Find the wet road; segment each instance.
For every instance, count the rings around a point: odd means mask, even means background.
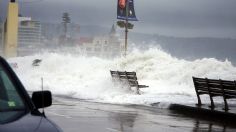
[[[209,131],[207,132],[214,131],[220,132],[229,131],[236,131],[236,126],[235,128],[226,126],[212,122],[194,119],[177,114],[167,109],[162,109],[155,107],[150,107],[130,105],[116,105],[97,103],[88,102],[75,99],[64,98],[60,97],[56,97],[53,106],[46,109],[46,115],[52,120],[56,123],[66,132],[156,132],[161,131],[172,132]]]

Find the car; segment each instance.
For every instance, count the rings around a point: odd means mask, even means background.
[[[40,112],[39,109],[52,105],[52,96],[50,91],[37,91],[32,93],[32,98],[31,98],[15,73],[7,62],[4,58],[0,57],[0,132],[14,132],[18,131],[23,132],[62,132],[61,128],[59,127],[53,122],[45,116],[44,112]]]

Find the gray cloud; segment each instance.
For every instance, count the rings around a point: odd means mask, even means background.
[[[135,7],[137,16],[140,21],[135,23],[135,27],[134,31],[140,32],[153,33],[158,33],[177,36],[199,36],[232,37],[236,37],[236,0],[135,0]],[[21,0],[20,3],[20,11],[23,15],[27,16],[31,16],[35,19],[43,21],[60,22],[62,12],[69,12],[74,23],[87,24],[99,25],[111,27],[109,26],[116,21],[116,7],[117,1],[115,0],[54,0],[42,0],[39,2],[26,3],[22,3]],[[5,16],[1,13],[4,12],[7,0],[2,0],[0,3],[0,7],[1,17]]]

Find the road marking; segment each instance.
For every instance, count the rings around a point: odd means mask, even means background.
[[[121,131],[111,128],[105,128],[108,130],[115,132],[121,132]]]
[[[54,115],[63,117],[68,118],[73,118],[71,116],[60,114],[53,112],[47,112],[53,114],[54,114]]]

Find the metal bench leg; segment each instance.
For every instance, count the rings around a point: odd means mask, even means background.
[[[136,92],[139,96],[140,94],[140,92],[139,87],[136,87]]]
[[[215,108],[214,101],[211,95],[210,97],[211,104],[210,108],[213,109]]]
[[[225,105],[223,109],[226,111],[228,111],[229,110],[228,105],[226,98],[224,98],[224,101]]]
[[[212,132],[212,128],[213,124],[211,123],[210,122],[208,131],[211,132]]]
[[[197,106],[201,106],[202,105],[201,101],[200,96],[201,95],[197,94],[198,103]]]

